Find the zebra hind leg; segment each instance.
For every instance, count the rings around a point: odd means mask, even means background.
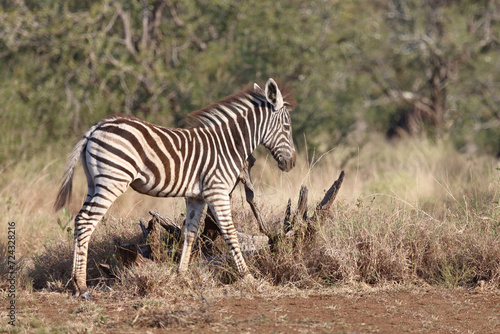
[[[91,198],[90,194],[75,219],[74,246],[74,253],[72,273],[72,279],[74,287],[74,295],[86,299],[90,299],[90,295],[87,289],[86,278],[88,247],[91,236],[97,225],[115,200],[122,192],[118,194],[110,191],[103,191],[100,188]]]
[[[186,219],[184,227],[184,242],[178,269],[178,274],[183,274],[187,271],[190,258],[191,254],[192,246],[198,231],[200,220],[204,209],[206,205],[204,201],[186,198]]]

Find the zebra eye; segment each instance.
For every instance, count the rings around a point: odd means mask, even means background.
[[[290,129],[290,125],[286,124],[284,124],[283,127],[285,131],[289,131]]]

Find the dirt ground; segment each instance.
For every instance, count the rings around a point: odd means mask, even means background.
[[[163,333],[167,331],[174,333],[374,333],[399,333],[403,332],[430,333],[500,333],[500,291],[496,290],[431,288],[354,291],[305,292],[288,295],[241,297],[232,296],[212,298],[188,303],[179,298],[175,298],[163,304],[157,300],[135,299],[121,301],[100,295],[90,302],[77,300],[64,293],[34,293],[20,301],[17,306],[17,332],[100,333]],[[1,325],[0,330],[14,331]]]

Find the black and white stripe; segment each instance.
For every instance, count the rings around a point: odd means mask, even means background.
[[[82,208],[75,219],[75,245],[72,277],[77,294],[85,293],[86,289],[86,266],[89,240],[96,226],[111,205],[129,186],[140,193],[160,197],[185,197],[187,205],[186,223],[184,228],[185,238],[179,268],[179,273],[187,270],[191,249],[204,207],[208,204],[213,212],[224,238],[229,246],[241,275],[248,274],[248,269],[242,256],[232,220],[229,195],[235,184],[244,162],[260,143],[271,152],[281,170],[288,171],[295,165],[295,151],[292,138],[289,105],[285,102],[276,83],[270,78],[263,90],[258,86],[241,91],[191,115],[196,124],[190,129],[172,129],[154,125],[130,116],[116,115],[103,120],[89,129],[75,147],[68,161],[67,170],[55,204],[56,210],[62,208],[70,196],[74,166],[81,158],[88,185],[88,194]]]

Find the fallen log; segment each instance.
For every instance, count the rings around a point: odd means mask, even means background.
[[[118,259],[126,266],[136,265],[140,265],[147,261],[147,259],[151,258],[151,249],[150,245],[144,244],[146,245],[128,244],[121,244],[119,245],[115,245],[115,253]]]

